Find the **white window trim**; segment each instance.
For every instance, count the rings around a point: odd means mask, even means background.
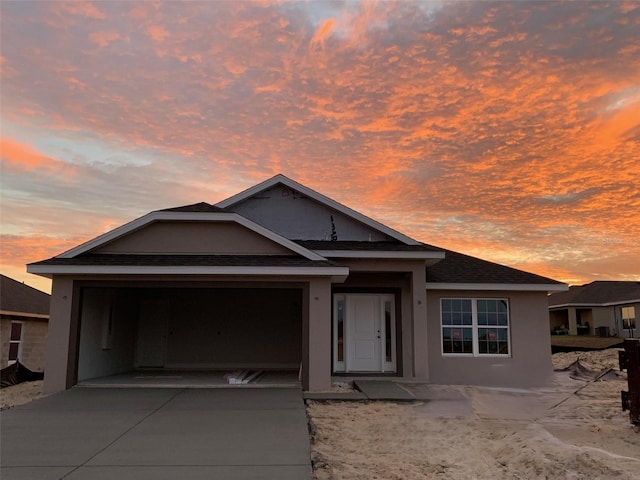
[[[512,358],[510,306],[508,298],[488,297],[441,297],[439,302],[440,306],[440,336],[441,356],[446,357],[485,358],[497,357],[502,358]],[[443,300],[470,300],[472,305],[472,324],[467,326],[444,325],[442,321],[442,304]],[[507,330],[507,339],[509,354],[489,354],[479,353],[478,328],[499,328]],[[507,326],[481,325],[478,324],[477,305],[477,300],[492,300],[505,301],[507,305]],[[444,353],[444,345],[442,332],[444,328],[457,328],[470,328],[472,331],[472,343],[473,353]]]
[[[7,365],[12,365],[18,360],[22,357],[24,334],[25,322],[12,320],[10,325],[13,325],[13,323],[17,323],[21,324],[20,339],[16,341],[17,340],[11,340],[11,329],[9,335],[9,350],[8,355],[10,351],[10,345],[17,343],[18,345],[18,350],[16,360],[8,360]]]

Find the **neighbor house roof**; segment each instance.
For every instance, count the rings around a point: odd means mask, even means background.
[[[549,297],[549,307],[557,307],[574,305],[581,306],[608,306],[629,303],[633,303],[640,302],[640,281],[596,281],[582,286],[571,286],[569,290],[565,292],[555,293]]]
[[[50,295],[13,279],[4,275],[0,275],[0,310],[4,314],[31,314],[48,317],[50,300]]]
[[[456,252],[443,249],[445,253],[445,259],[426,269],[427,289],[479,289],[486,290],[490,289],[501,290],[509,289],[518,290],[558,291],[567,289],[566,284],[552,279]]]

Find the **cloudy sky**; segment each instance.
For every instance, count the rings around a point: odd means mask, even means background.
[[[598,279],[640,279],[640,4],[636,2],[343,2],[117,1],[31,2],[1,1],[1,195],[2,273],[47,290],[48,281],[26,273],[24,264],[49,257],[152,210],[202,201],[215,203],[279,172],[419,240],[576,284]]]

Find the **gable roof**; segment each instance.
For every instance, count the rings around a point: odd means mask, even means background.
[[[542,291],[563,291],[568,288],[564,283],[545,277],[449,250],[443,249],[445,253],[445,259],[426,269],[427,281],[427,289],[454,289],[487,290],[519,290]]]
[[[640,302],[640,281],[595,281],[588,284],[580,286],[571,286],[568,291],[554,294],[549,297],[549,307],[555,307],[575,305],[582,306],[608,306],[627,303],[633,303]]]
[[[403,243],[410,245],[419,245],[419,242],[385,225],[362,214],[291,179],[281,174],[279,174],[271,178],[245,190],[216,204],[216,206],[221,208],[226,209],[268,189],[280,184],[299,192],[312,199],[351,218],[385,234]]]
[[[190,205],[173,209],[154,211],[84,243],[55,257],[56,258],[73,258],[86,253],[157,221],[170,221],[235,222],[255,232],[310,260],[325,260],[323,257],[282,236],[235,213],[222,211],[217,207],[204,203]],[[216,211],[203,211],[199,209],[213,207]]]
[[[13,313],[32,314],[45,316],[49,316],[50,295],[46,293],[22,283],[4,275],[0,275],[0,310],[4,313]]]

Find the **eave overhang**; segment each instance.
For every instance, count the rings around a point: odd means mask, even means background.
[[[557,309],[573,307],[578,308],[603,307],[617,306],[624,305],[628,305],[638,303],[640,303],[640,299],[631,299],[629,300],[617,301],[613,302],[601,303],[567,303],[549,306],[550,309]]]
[[[281,266],[175,266],[113,265],[40,265],[32,264],[27,266],[27,272],[50,278],[54,275],[69,275],[73,276],[86,275],[169,275],[192,276],[236,276],[249,277],[253,276],[268,277],[274,276],[317,277],[331,277],[333,281],[340,283],[344,281],[349,274],[349,268],[341,266],[297,266],[293,267]]]
[[[429,251],[382,251],[332,250],[314,250],[314,252],[325,258],[357,258],[374,259],[378,258],[383,259],[420,259],[429,260],[433,259],[440,260],[445,258],[445,252]]]
[[[426,282],[426,290],[465,290],[488,291],[533,291],[554,292],[567,291],[569,287],[565,284],[529,284],[507,283],[450,283]]]

